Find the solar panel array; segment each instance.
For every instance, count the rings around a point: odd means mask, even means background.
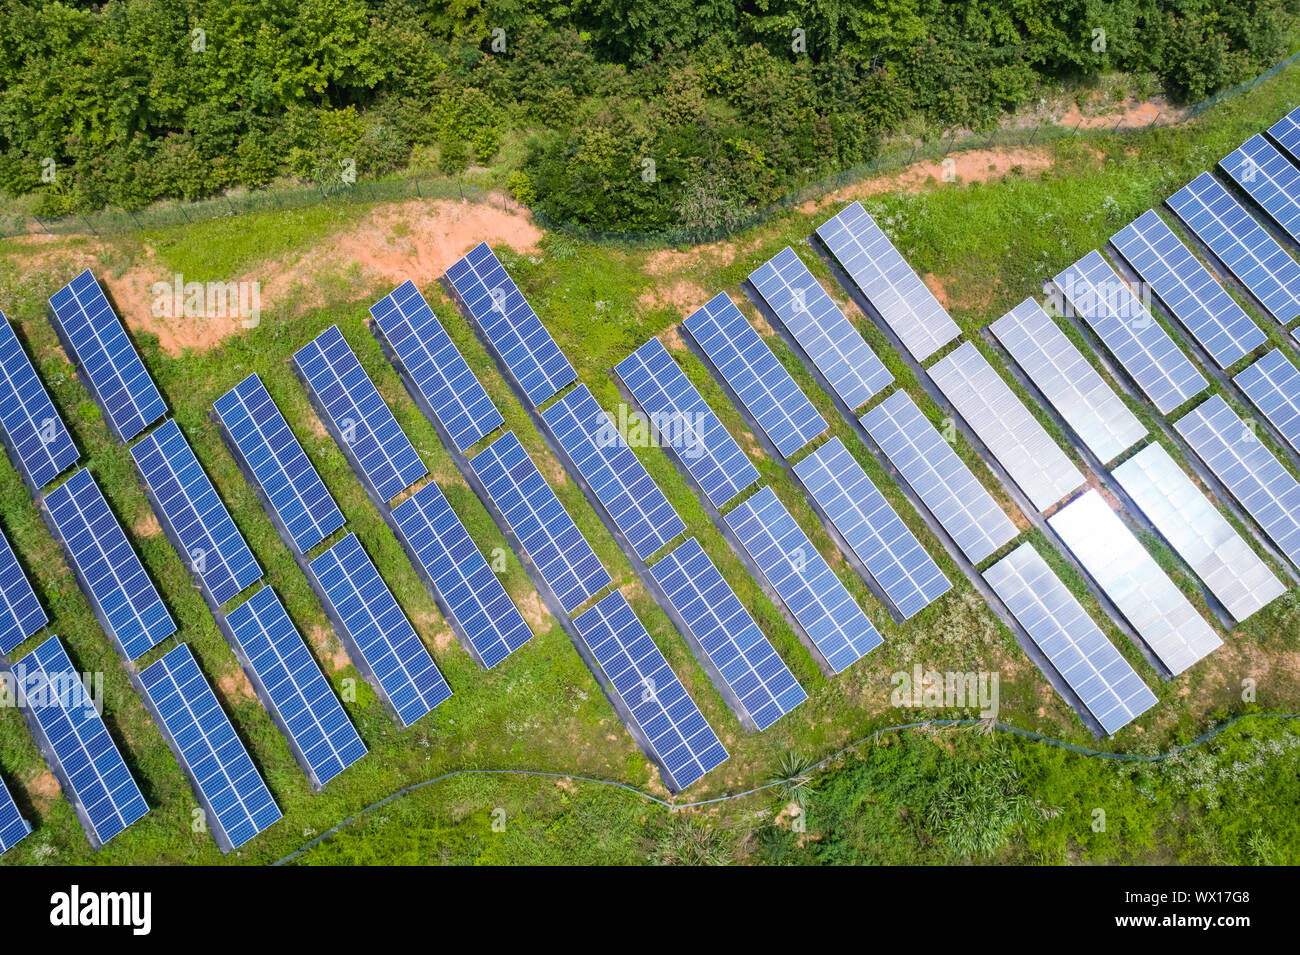
[[[17,464],[36,487],[43,487],[78,460],[79,454],[67,429],[4,313],[0,311],[0,424],[18,460]]]
[[[696,539],[690,538],[654,565],[651,572],[726,685],[740,701],[740,705],[761,731],[807,699],[807,695]]]
[[[322,406],[336,436],[355,459],[367,484],[381,500],[386,502],[427,474],[428,470],[336,326],[332,326],[293,355],[295,363]]]
[[[1236,620],[1242,621],[1285,592],[1286,588],[1159,444],[1152,444],[1113,470],[1114,477],[1161,534],[1205,583]]]
[[[727,522],[759,569],[833,671],[838,674],[882,643],[881,636],[771,489],[766,486],[727,514]]]
[[[40,727],[56,765],[52,766],[71,803],[81,809],[93,841],[104,844],[150,811],[138,787],[58,637],[52,636],[12,667],[26,706]]]
[[[614,423],[583,384],[549,407],[542,415],[549,428],[637,555],[645,560],[686,529],[685,524],[617,429]]]
[[[575,371],[523,295],[486,243],[482,243],[446,270],[446,277],[534,407],[538,406],[577,378]]]
[[[176,748],[180,762],[212,814],[208,821],[217,830],[219,846],[223,836],[230,848],[237,848],[281,818],[281,812],[201,671],[188,645],[181,644],[140,673],[141,684],[168,737]]]
[[[1095,490],[1089,490],[1048,519],[1052,528],[1169,671],[1176,676],[1217,648],[1223,642]]]
[[[1296,160],[1300,162],[1300,106],[1269,128],[1268,133],[1275,140]]]
[[[869,302],[916,360],[922,362],[960,335],[960,330],[940,303],[862,206],[855,201],[816,230],[817,234],[859,288]]]
[[[399,532],[447,606],[452,617],[468,637],[479,659],[489,668],[496,665],[534,636],[522,616],[438,487],[431,481],[393,510],[393,517]]]
[[[616,371],[648,417],[660,442],[674,450],[684,466],[714,505],[720,507],[758,479],[759,473],[657,337],[652,338],[616,366]]]
[[[7,654],[36,632],[48,622],[48,618],[29,581],[18,561],[7,538],[0,533],[0,654]]]
[[[303,554],[344,524],[344,518],[283,416],[257,375],[253,373],[215,402],[216,411],[252,476],[299,551]]]
[[[685,327],[781,455],[788,457],[828,429],[827,424],[757,332],[725,293],[721,293],[685,320]]]
[[[318,787],[324,785],[367,753],[367,749],[275,592],[268,586],[260,590],[225,617],[232,635],[279,719],[287,731],[298,758]]]
[[[619,590],[613,592],[573,620],[576,628],[649,743],[672,791],[681,791],[727,759],[728,753]]]
[[[895,467],[973,564],[978,563],[1017,536],[1016,527],[907,394],[899,389],[861,418],[861,422]]]
[[[893,376],[792,249],[788,246],[748,276],[752,284],[850,410],[856,410],[895,380]]]
[[[1173,315],[1190,332],[1221,368],[1227,368],[1267,341],[1266,335],[1182,242],[1154,210],[1149,210],[1112,237],[1111,242],[1130,265],[1152,289]]]
[[[795,472],[807,490],[904,619],[910,618],[951,588],[951,584],[840,440],[835,437],[794,466]]]
[[[1028,298],[990,326],[991,331],[1057,412],[1101,461],[1106,464],[1146,436],[1147,430],[1058,326],[1032,298]]]
[[[494,503],[515,534],[524,550],[565,611],[571,611],[610,583],[610,576],[521,445],[513,432],[507,432],[474,457],[470,463]]]
[[[1029,542],[1025,543],[983,573],[984,578],[1109,736],[1157,703],[1157,698]]]
[[[1300,314],[1300,265],[1246,211],[1211,174],[1204,173],[1166,200],[1166,204],[1278,321],[1285,325]]]
[[[111,635],[128,658],[132,661],[176,631],[176,625],[90,472],[83,469],[45,496],[43,503],[67,549],[72,564],[82,582],[87,596],[109,628]]]
[[[11,794],[1,778],[0,780],[0,854],[6,852],[29,834],[30,826],[21,816]]]
[[[131,440],[167,411],[164,401],[91,271],[87,269],[52,296],[49,301],[65,342],[72,350],[72,358],[86,374],[92,391],[104,410],[114,433],[123,441]]]
[[[1175,423],[1175,427],[1196,453],[1262,528],[1294,565],[1300,566],[1300,484],[1259,439],[1253,430],[1235,414],[1221,396],[1214,395]]]
[[[1037,509],[1045,510],[1082,485],[1084,477],[972,342],[966,342],[928,369],[928,373],[957,411],[968,423]]]
[[[1238,185],[1294,239],[1300,239],[1300,170],[1280,152],[1262,135],[1256,134],[1219,162],[1220,165]]]
[[[452,695],[451,689],[355,535],[349,534],[313,560],[310,567],[332,612],[355,650],[354,661],[363,671],[368,670],[404,727],[409,726]]]
[[[407,280],[390,294],[370,307],[370,313],[415,385],[459,450],[464,451],[504,422],[502,416],[413,282]]]
[[[1300,373],[1280,349],[1275,348],[1236,376],[1234,380],[1252,403],[1282,435],[1295,451],[1300,451]]]

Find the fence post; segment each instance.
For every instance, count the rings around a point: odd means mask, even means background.
[[[192,222],[185,209],[185,205],[183,202],[178,204],[177,208],[181,211],[182,215],[186,220],[187,224]]]
[[[1158,111],[1150,122],[1147,127],[1148,130],[1154,126],[1156,122],[1162,114],[1162,112]]]
[[[98,232],[94,228],[87,216],[83,214],[81,217],[83,221],[92,234],[98,237]]]
[[[1031,137],[1029,141],[1029,145],[1033,145],[1034,141],[1035,141],[1038,134],[1042,127],[1041,121],[1035,128]]]

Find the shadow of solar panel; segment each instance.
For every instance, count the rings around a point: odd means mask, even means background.
[[[281,812],[201,671],[188,645],[181,644],[140,673],[141,684],[194,788],[205,805],[219,847],[224,852],[237,848],[281,818]]]
[[[387,502],[429,472],[336,326],[332,326],[294,354],[294,362],[321,404],[336,438],[355,461],[363,479],[380,499]]]
[[[681,791],[726,760],[729,755],[621,593],[616,590],[573,620],[575,626],[651,748],[668,788],[673,792]]]
[[[523,295],[486,243],[482,243],[446,270],[446,277],[534,407],[538,406],[576,378],[575,371]]]
[[[617,526],[622,531],[638,557],[646,559],[686,529],[685,525],[630,447],[619,433],[615,424],[599,405],[584,383],[543,412],[543,419]]]
[[[92,391],[105,412],[114,433],[122,442],[131,440],[166,412],[166,405],[92,273],[87,269],[49,299],[62,338],[72,351],[72,359],[86,374]]]
[[[0,425],[16,458],[15,463],[35,487],[43,487],[78,460],[79,454],[65,425],[4,313],[0,310]]]
[[[82,469],[46,496],[43,503],[54,523],[87,596],[122,652],[132,661],[176,631],[176,625],[90,473]]]
[[[31,832],[31,827],[21,816],[11,794],[2,779],[0,779],[0,854],[6,852],[27,836]]]
[[[779,452],[787,457],[827,430],[828,425],[745,317],[725,293],[721,293],[686,319],[684,326]]]
[[[408,280],[387,296],[370,307],[370,313],[405,369],[459,450],[464,451],[503,423],[502,416],[413,282]]]
[[[1300,451],[1300,373],[1279,348],[1275,348],[1237,375],[1234,380],[1254,405],[1282,435],[1294,450]]]
[[[879,633],[769,487],[765,487],[727,514],[727,522],[771,586],[835,673],[839,673],[883,643]]]
[[[1300,107],[1298,107],[1269,128],[1268,133],[1295,161],[1300,162]]]
[[[1256,134],[1219,162],[1220,167],[1293,239],[1300,239],[1300,170],[1260,134]]]
[[[18,561],[7,538],[0,534],[0,653],[7,654],[48,623],[48,618],[29,581]]]
[[[396,508],[393,517],[400,533],[485,666],[491,668],[532,638],[533,634],[509,596],[438,487],[430,482]]]
[[[1110,735],[1156,704],[1156,697],[1030,543],[1023,544],[982,575],[1106,733]]]

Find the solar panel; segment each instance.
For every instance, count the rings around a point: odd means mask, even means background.
[[[332,326],[294,354],[294,362],[320,403],[336,438],[355,464],[364,480],[378,497],[386,502],[427,474],[428,470],[336,326]]]
[[[1146,436],[1147,430],[1057,325],[1032,298],[1028,298],[990,326],[990,330],[1057,412],[1102,463],[1109,462]]]
[[[827,430],[827,424],[770,349],[727,295],[721,293],[685,320],[685,327],[757,423],[783,456],[787,457]]]
[[[1213,651],[1222,641],[1096,491],[1089,490],[1048,519],[1052,528],[1169,671],[1176,676]]]
[[[431,481],[396,508],[393,515],[398,531],[454,619],[469,639],[479,659],[489,668],[500,662],[534,636],[517,608],[437,486]]]
[[[79,454],[67,429],[4,313],[0,310],[0,425],[17,459],[15,463],[35,487],[43,487],[78,460]]]
[[[750,274],[749,280],[850,410],[856,410],[895,380],[893,376],[791,248],[787,247]]]
[[[19,685],[19,697],[34,718],[48,745],[42,747],[60,784],[97,849],[150,811],[141,792],[57,636],[52,636],[11,668]]]
[[[1266,342],[1267,336],[1181,241],[1154,210],[1149,210],[1112,237],[1111,241],[1128,263],[1151,288],[1177,320],[1190,332],[1221,368],[1227,368]]]
[[[275,592],[269,586],[263,588],[225,617],[231,634],[256,683],[260,684],[260,696],[267,702],[287,734],[296,757],[318,789],[366,754],[366,747]]]
[[[1114,477],[1165,539],[1204,582],[1237,621],[1242,621],[1285,592],[1286,588],[1159,444],[1152,444],[1113,470]]]
[[[1236,376],[1234,380],[1252,403],[1283,436],[1293,449],[1300,451],[1300,373],[1279,348],[1275,348]]]
[[[657,337],[652,338],[616,366],[617,372],[647,416],[659,441],[672,449],[711,502],[719,508],[759,478],[759,473]]]
[[[727,522],[766,579],[834,672],[840,673],[882,643],[881,636],[771,489],[766,486],[727,514]]]
[[[1285,325],[1300,314],[1300,265],[1245,210],[1209,172],[1202,174],[1167,200],[1166,204],[1278,321]]]
[[[543,412],[543,419],[612,519],[640,558],[645,560],[686,529],[685,525],[604,410],[600,407],[584,383]]]
[[[761,731],[807,699],[807,695],[695,538],[690,538],[654,565],[651,572],[723,681],[739,701],[742,708]]]
[[[895,467],[972,563],[978,563],[1017,536],[1017,528],[906,393],[899,389],[861,418],[861,422]]]
[[[48,618],[29,581],[18,561],[7,538],[0,533],[0,654],[7,654],[48,623]]]
[[[189,646],[182,643],[140,673],[140,683],[200,800],[222,852],[237,848],[281,818],[282,814],[234,728],[205,679]]]
[[[921,363],[959,336],[960,330],[933,294],[862,206],[855,201],[815,231],[874,308],[915,359]]]
[[[464,451],[504,422],[502,416],[413,282],[408,280],[370,308],[370,313],[415,385],[459,450]]]
[[[12,796],[1,778],[0,781],[0,856],[18,843],[30,833],[31,827],[21,816]]]
[[[445,271],[447,279],[533,406],[538,406],[576,378],[575,371],[523,295],[486,243],[482,243]]]
[[[90,472],[82,469],[44,497],[44,505],[54,524],[84,591],[122,653],[132,661],[176,631],[177,627]]]
[[[1156,697],[1029,542],[1023,544],[982,574],[1051,664],[1109,736],[1157,703]]]
[[[1300,162],[1300,108],[1296,108],[1268,129],[1268,133],[1296,160]]]
[[[608,585],[612,579],[513,433],[507,432],[474,457],[470,463],[494,503],[519,540],[521,546],[565,611],[571,611]]]
[[[794,470],[805,487],[904,619],[910,618],[951,588],[951,584],[839,439],[835,437],[795,465]]]
[[[88,268],[49,299],[62,340],[72,353],[71,358],[86,374],[91,390],[107,416],[114,434],[123,442],[130,440],[167,412],[165,402],[149,375],[118,317],[113,311],[93,274]]]
[[[1260,134],[1256,134],[1219,162],[1219,166],[1294,239],[1300,239],[1300,170]]]
[[[964,418],[1030,500],[1042,512],[1084,484],[1084,477],[972,342],[966,342],[929,368],[928,372],[958,413]]]
[[[327,489],[258,376],[254,373],[218,399],[215,408],[237,451],[281,524],[300,552],[304,553],[343,525],[344,519]]]
[[[652,750],[669,790],[681,791],[726,760],[728,753],[620,592],[615,590],[573,621],[577,629]]]
[[[1221,396],[1214,395],[1175,423],[1175,427],[1196,453],[1292,562],[1300,567],[1300,484],[1257,437],[1254,430],[1236,415]]]
[[[370,676],[397,715],[403,727],[408,727],[453,694],[450,688],[355,535],[351,533],[310,562],[310,568],[320,586],[334,618],[340,624],[353,661],[364,674]]]

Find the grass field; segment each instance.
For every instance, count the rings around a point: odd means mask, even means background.
[[[392,289],[345,260],[319,266],[333,243],[374,210],[345,203],[114,237],[0,241],[0,306],[18,326],[92,470],[253,755],[287,817],[224,862],[270,863],[369,804],[411,784],[456,769],[531,769],[598,777],[667,795],[560,627],[546,613],[517,559],[362,324],[369,304]],[[734,803],[674,815],[627,792],[537,778],[463,776],[401,798],[303,857],[308,862],[936,861],[987,856],[1020,860],[1297,861],[1296,821],[1276,808],[1295,794],[1299,748],[1293,723],[1244,723],[1196,753],[1149,768],[1085,758],[1025,742],[968,733],[890,734],[797,789],[782,786]],[[1174,681],[1163,681],[1092,600],[1083,582],[1037,532],[1032,539],[1161,699],[1158,706],[1110,740],[1098,744],[1042,677],[778,335],[766,335],[779,357],[955,585],[950,594],[899,626],[843,560],[787,471],[766,457],[704,365],[683,349],[675,356],[884,635],[885,645],[838,677],[827,679],[715,528],[688,484],[659,449],[637,453],[811,696],[805,704],[762,734],[745,733],[582,495],[554,458],[480,343],[435,283],[426,283],[424,294],[732,754],[682,798],[699,800],[747,790],[888,726],[927,718],[973,717],[973,711],[897,709],[890,704],[891,674],[904,669],[999,672],[1002,722],[1104,750],[1156,753],[1193,738],[1215,722],[1243,712],[1300,712],[1300,592],[1295,589],[1230,634],[1218,652]],[[202,351],[171,355],[148,333],[135,338],[175,417],[337,691],[357,690],[347,707],[371,753],[316,796],[251,690],[180,560],[157,528],[126,449],[115,444],[42,313],[46,298],[87,264],[108,275],[144,264],[191,281],[225,280],[301,261],[306,304],[265,310],[259,326]],[[935,184],[916,193],[883,192],[863,200],[915,268],[941,287],[961,329],[1000,365],[978,332],[1056,273],[1300,102],[1300,71],[1292,69],[1184,127],[1049,144],[1043,171],[1013,170],[986,184]],[[254,370],[261,376],[456,694],[410,730],[399,731],[343,654],[304,578],[207,418],[214,399]],[[480,671],[460,647],[392,535],[313,412],[286,359],[329,324],[338,325],[482,550],[507,554],[504,582],[537,636],[493,672]],[[0,770],[37,830],[3,863],[222,863],[210,835],[190,829],[194,801],[186,780],[130,684],[15,471],[0,464],[0,519],[79,669],[104,673],[106,719],[153,811],[95,856],[13,707],[0,708]],[[498,254],[600,403],[611,412],[622,401],[608,369],[644,341],[681,321],[681,308],[726,289],[752,319],[757,315],[739,288],[750,271],[789,243],[845,306],[848,300],[807,244],[809,233],[843,204],[786,214],[722,246],[652,253],[593,246],[546,234],[539,255]],[[875,327],[850,311],[872,346],[935,422],[943,416]],[[1157,539],[1144,540],[1203,611],[1200,587]],[[1010,499],[970,445],[956,449],[1011,513]],[[791,805],[806,802],[807,835],[792,826]],[[1094,832],[1091,811],[1111,806],[1108,830]],[[1133,408],[1156,433],[1156,410],[1134,401]],[[1242,680],[1256,680],[1256,700],[1242,702]],[[493,809],[505,809],[505,832],[495,833]],[[669,285],[690,303],[656,296]]]

